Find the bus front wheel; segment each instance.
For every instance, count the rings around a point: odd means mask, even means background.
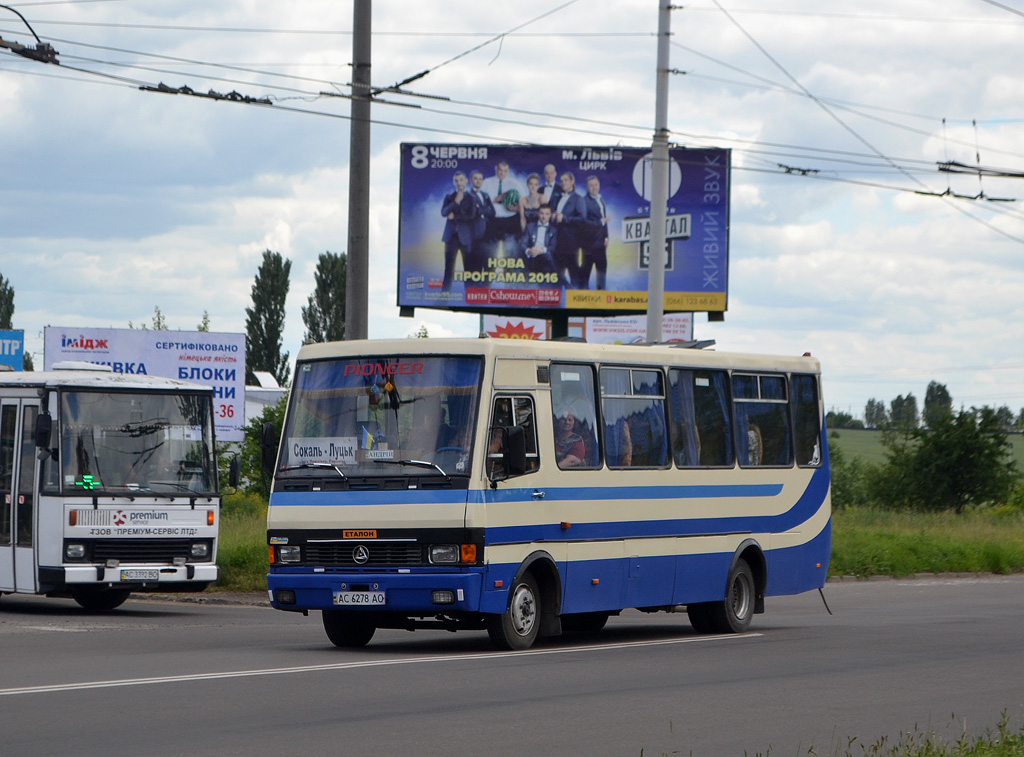
[[[110,611],[122,605],[129,597],[131,593],[129,590],[115,589],[77,589],[72,592],[72,598],[83,608],[90,611]]]
[[[507,609],[503,614],[491,616],[488,621],[488,633],[492,642],[497,648],[505,650],[526,650],[534,644],[540,628],[541,612],[540,594],[535,580],[531,574],[527,573],[515,582]]]
[[[335,646],[345,648],[358,648],[366,646],[374,635],[376,628],[370,619],[362,617],[357,613],[332,610],[323,610],[322,615],[323,625],[329,639]]]
[[[752,570],[744,559],[738,559],[730,571],[726,586],[726,594],[723,601],[710,603],[707,605],[709,617],[717,633],[738,633],[746,631],[751,624],[755,602],[755,584]]]

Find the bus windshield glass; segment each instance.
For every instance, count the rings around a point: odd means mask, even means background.
[[[46,462],[45,480],[51,487],[61,480],[64,493],[161,494],[209,495],[217,493],[217,472],[215,467],[212,407],[210,398],[204,395],[119,392],[67,391],[61,393],[59,426],[60,432],[59,446]]]
[[[320,468],[333,469],[341,476],[447,475],[468,476],[480,394],[483,361],[479,357],[418,355],[366,357],[299,363],[292,392],[291,408],[283,433],[278,476]]]

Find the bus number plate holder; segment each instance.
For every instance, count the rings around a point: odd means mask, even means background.
[[[126,569],[120,571],[120,581],[159,581],[159,570],[155,569]]]
[[[385,592],[381,591],[335,591],[333,594],[333,603],[337,606],[377,606],[385,604]]]

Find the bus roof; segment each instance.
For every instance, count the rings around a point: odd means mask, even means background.
[[[559,360],[630,364],[650,362],[660,364],[759,370],[771,370],[816,373],[820,371],[819,361],[808,354],[800,356],[783,356],[746,353],[734,353],[675,346],[671,343],[657,344],[597,344],[575,341],[475,338],[435,338],[421,339],[408,338],[381,340],[357,340],[303,345],[296,360],[319,360],[332,358],[365,356],[371,360],[381,356],[407,354],[442,355],[476,355],[545,360]]]
[[[72,388],[100,390],[105,389],[131,390],[192,391],[211,391],[211,387],[184,381],[155,376],[117,373],[100,370],[53,370],[49,371],[11,372],[0,373],[0,388],[33,387],[52,389]]]

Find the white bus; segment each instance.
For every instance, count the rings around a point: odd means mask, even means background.
[[[809,357],[773,357],[666,346],[596,345],[564,341],[407,339],[306,345],[300,351],[280,445],[268,515],[269,595],[274,608],[289,611],[319,610],[330,642],[348,647],[366,645],[377,628],[486,629],[498,648],[526,649],[540,636],[599,631],[610,616],[626,609],[685,612],[696,632],[743,632],[769,596],[799,593],[824,586],[830,552],[830,482],[817,359]]]
[[[23,593],[72,598],[88,610],[110,610],[122,604],[133,591],[200,591],[217,579],[216,553],[220,514],[211,388],[180,381],[146,376],[116,374],[105,368],[77,362],[68,370],[0,374],[0,593]]]

